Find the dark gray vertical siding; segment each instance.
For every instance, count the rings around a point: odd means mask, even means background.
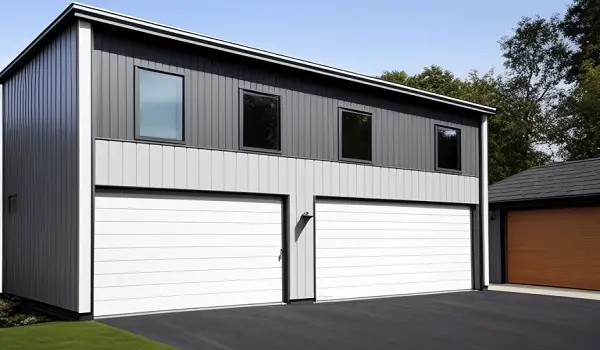
[[[77,310],[78,294],[78,231],[78,168],[76,59],[77,55],[77,29],[71,26],[50,42],[25,65],[3,84],[3,139],[4,151],[3,184],[5,197],[17,195],[17,211],[9,215],[6,209],[3,218],[4,237],[5,292],[71,310]]]
[[[375,94],[360,94],[348,89],[304,79],[254,66],[252,62],[232,62],[204,53],[183,50],[115,35],[95,30],[94,35],[94,79],[93,83],[94,99],[102,102],[94,104],[93,113],[97,127],[95,136],[109,139],[135,140],[133,99],[134,89],[134,67],[139,66],[184,75],[185,85],[185,142],[187,146],[231,150],[239,150],[239,89],[246,89],[278,95],[281,99],[282,135],[282,154],[294,157],[338,161],[338,108],[343,107],[373,113],[373,165],[429,171],[435,171],[434,124],[441,124],[462,129],[462,141],[463,175],[479,176],[478,118],[457,115],[452,112],[443,112],[419,108],[394,100],[385,99]]]
[[[490,283],[503,283],[503,260],[502,258],[504,242],[504,236],[502,230],[502,221],[501,210],[494,210],[490,212],[489,229],[489,245],[490,267]]]

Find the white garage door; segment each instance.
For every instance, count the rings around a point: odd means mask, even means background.
[[[461,207],[415,204],[384,204],[364,202],[319,201],[316,205],[316,272],[317,300],[325,300],[408,294],[471,289],[471,229],[469,208]]]
[[[231,197],[210,198],[206,197],[179,197],[105,194],[95,198],[94,315],[98,316],[195,308],[282,302],[282,263],[280,259],[280,250],[282,246],[282,201],[271,199],[243,199]]]

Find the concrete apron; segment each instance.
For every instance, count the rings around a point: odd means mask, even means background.
[[[596,300],[600,300],[600,291],[583,290],[563,288],[527,285],[511,284],[490,284],[487,290],[494,291],[511,292],[529,294],[543,295],[565,297],[585,299]]]

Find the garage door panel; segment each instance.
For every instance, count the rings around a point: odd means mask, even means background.
[[[529,284],[573,288],[600,290],[600,207],[580,207],[574,208],[513,211],[507,213],[507,256],[508,264],[507,279],[509,283]]]
[[[377,296],[389,296],[413,294],[429,293],[438,292],[469,289],[471,288],[471,281],[448,281],[426,282],[395,284],[379,286],[379,292]],[[373,286],[357,286],[355,287],[349,287],[341,289],[337,287],[329,288],[322,288],[320,291],[322,300],[359,298],[364,297],[373,296]]]
[[[271,199],[265,199],[254,197],[250,199],[246,199],[239,197],[227,198],[206,196],[201,200],[196,197],[181,197],[174,201],[164,200],[153,195],[139,195],[135,197],[124,195],[113,195],[107,196],[101,195],[96,197],[95,205],[97,209],[126,209],[175,210],[181,211],[196,210],[218,212],[228,211],[229,212],[252,212],[263,213],[267,212],[276,213],[281,213],[281,205]]]
[[[354,222],[384,222],[427,223],[459,223],[468,224],[470,221],[470,217],[462,215],[440,215],[439,213],[415,214],[398,213],[354,212],[327,212],[324,218],[319,220],[320,223],[331,221],[335,222],[347,220]]]
[[[450,281],[455,281],[462,280],[468,282],[466,289],[471,286],[471,274],[469,269],[463,271],[437,272],[403,273],[354,276],[340,277],[327,277],[319,276],[320,287],[327,288],[341,288],[353,286],[371,286],[375,287],[381,285],[399,284],[423,282]]]
[[[280,200],[239,198],[228,196],[220,198],[202,196],[190,197],[132,194],[109,195],[101,194],[96,200],[95,224],[94,311],[96,316],[215,306],[281,302],[282,296],[282,265],[280,255],[282,240],[282,205]]]
[[[399,264],[414,264],[445,263],[451,263],[470,262],[470,258],[464,254],[456,254],[452,255],[417,256],[375,256],[371,257],[365,256],[341,257],[330,258],[318,256],[318,268],[323,267],[329,267],[364,266],[385,266]]]
[[[347,230],[325,229],[319,229],[319,238],[348,239],[385,239],[392,238],[427,239],[464,239],[464,235],[463,231],[428,231],[394,230]]]
[[[406,223],[404,222],[355,222],[350,220],[338,221],[319,221],[319,216],[317,218],[317,230],[321,229],[334,230],[405,230],[431,232],[432,231],[461,231],[470,230],[470,225],[467,223],[433,223],[421,222],[417,223],[411,222]],[[323,212],[319,215],[323,218]]]
[[[281,267],[277,257],[268,257],[264,258],[222,258],[200,259],[174,259],[152,260],[124,261],[117,261],[95,262],[95,273],[101,274],[104,273],[124,273],[147,272],[159,272],[178,271],[201,270],[228,269],[245,269],[264,268]]]
[[[281,223],[274,223],[255,225],[240,223],[206,223],[202,225],[195,223],[185,223],[147,222],[104,222],[96,221],[95,234],[115,235],[128,234],[139,234],[143,235],[150,234],[218,234],[223,235],[234,234],[268,234],[281,235]]]
[[[317,300],[364,297],[448,290],[471,289],[471,217],[469,208],[453,208],[448,206],[407,203],[372,203],[344,201],[317,202],[315,215],[316,221],[316,274]]]
[[[464,262],[460,263],[449,263],[427,264],[384,265],[370,266],[352,266],[328,268],[324,267],[317,269],[317,276],[324,278],[343,276],[365,276],[380,275],[399,274],[430,273],[445,272],[470,271],[471,267],[469,262]]]
[[[123,314],[140,313],[147,312],[148,310],[161,311],[199,308],[214,307],[220,307],[234,305],[247,305],[247,292],[232,292],[230,293],[223,293],[180,296],[117,300],[105,301],[96,301],[94,305],[94,314],[99,315]],[[253,303],[270,303],[275,299],[281,297],[281,292],[275,291],[257,291],[253,293]]]
[[[324,238],[319,237],[319,247],[323,249],[352,248],[393,248],[395,247],[400,248],[443,247],[469,247],[469,240],[465,239],[410,239],[406,238],[388,239],[346,239]]]
[[[96,210],[96,220],[100,221],[121,222],[147,222],[151,223],[164,222],[203,223],[232,223],[255,224],[262,224],[266,223],[277,224],[281,223],[281,213],[243,212],[230,212],[181,210],[175,209],[170,210],[132,209],[103,209],[101,208]]]
[[[271,247],[278,253],[281,246],[281,240],[280,236],[266,235],[249,235],[245,234],[233,235],[209,235],[205,234],[199,235],[171,235],[166,234],[162,235],[145,235],[142,240],[139,235],[96,235],[95,244],[97,249],[110,248],[145,248],[168,247],[227,247],[234,244],[238,247]]]
[[[228,281],[224,281],[193,283],[161,284],[133,286],[111,287],[96,287],[94,295],[94,300],[99,301],[120,299],[132,299],[153,297],[180,296],[206,294],[228,292],[244,292],[251,293],[257,291],[268,291],[270,290],[279,291],[278,299],[281,299],[281,279],[276,278],[271,279]]]
[[[432,204],[425,208],[421,203],[403,203],[399,205],[387,203],[382,203],[376,204],[372,202],[368,202],[368,204],[360,204],[360,202],[356,202],[344,204],[336,203],[326,203],[322,202],[316,204],[316,210],[320,213],[337,213],[339,212],[351,214],[355,213],[359,214],[366,213],[375,213],[373,214],[390,213],[408,214],[419,215],[453,215],[467,217],[471,216],[462,208],[452,208],[446,205],[438,205]]]
[[[279,266],[271,268],[247,269],[228,269],[208,270],[186,271],[153,272],[147,273],[130,273],[108,274],[96,274],[93,284],[97,287],[116,287],[121,286],[152,285],[170,283],[192,283],[222,281],[256,280],[269,279],[280,279],[281,275]]]
[[[158,260],[165,259],[191,259],[195,258],[202,259],[225,259],[229,258],[233,259],[250,258],[268,258],[274,261],[278,260],[279,254],[279,250],[274,250],[273,247],[161,247],[157,248],[109,248],[97,249],[94,256],[95,262],[112,261]]]

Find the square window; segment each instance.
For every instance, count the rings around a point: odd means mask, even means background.
[[[459,129],[452,128],[436,125],[436,168],[439,169],[444,170],[461,171],[461,137]]]
[[[246,91],[242,91],[243,99],[242,122],[243,127],[242,136],[242,143],[243,147],[277,152],[281,150],[280,139],[280,100],[278,96],[267,95]]]
[[[369,114],[351,111],[342,109],[340,113],[341,139],[341,158],[368,162],[372,161],[372,116]]]
[[[136,127],[136,138],[145,139],[171,141],[183,141],[183,77],[181,76],[158,72],[145,69],[137,68],[136,72],[137,76],[137,83],[136,90],[137,94]]]

